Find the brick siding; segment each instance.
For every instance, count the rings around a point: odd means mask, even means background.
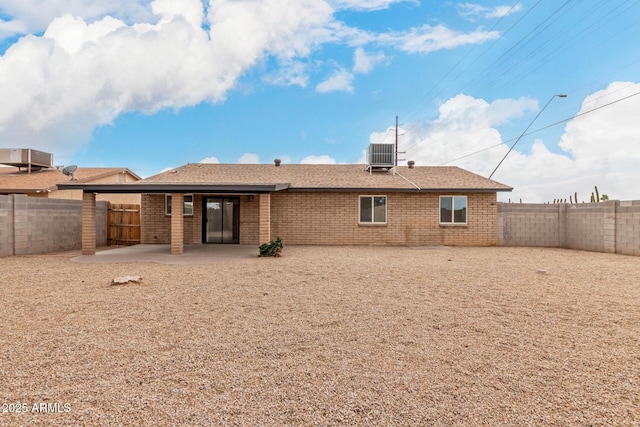
[[[141,200],[141,244],[170,244],[171,216],[165,215],[165,194],[144,194]],[[251,202],[248,195],[239,196],[240,202],[239,210],[240,216],[240,244],[259,244],[259,202],[256,196]],[[183,216],[183,234],[184,244],[202,244],[203,206],[203,196],[194,194],[194,209],[193,216]]]
[[[497,244],[496,216],[496,193],[468,193],[467,225],[439,225],[439,193],[398,193],[374,194],[387,196],[387,225],[358,225],[359,195],[375,195],[364,192],[275,192],[269,196],[270,238],[282,237],[285,244],[383,245],[448,245],[489,246]],[[142,196],[141,243],[170,243],[170,217],[165,216],[165,195],[148,194]],[[257,195],[250,201],[248,196],[240,196],[240,244],[263,244],[260,234],[266,232],[267,224],[261,223],[260,210],[268,204]],[[194,217],[184,217],[184,244],[202,243],[202,196],[194,195]]]
[[[431,193],[384,193],[348,192],[285,192],[271,194],[271,237],[281,236],[285,243],[295,244],[364,245],[460,245],[488,246],[496,244],[496,193],[468,193],[467,225],[439,225],[439,194]],[[383,195],[387,197],[387,223],[383,225],[359,225],[359,199],[360,195]]]

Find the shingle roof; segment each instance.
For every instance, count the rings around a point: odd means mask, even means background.
[[[413,168],[398,167],[395,175],[392,171],[374,172],[366,171],[364,165],[351,164],[341,165],[284,164],[277,167],[272,164],[203,164],[193,163],[133,183],[146,186],[154,184],[162,185],[183,184],[231,186],[286,185],[289,190],[348,190],[352,189],[365,190],[369,189],[404,190],[457,190],[480,191],[511,191],[511,187],[459,168],[449,166],[443,167],[417,166]]]
[[[59,184],[65,184],[70,182],[70,177],[63,174],[60,170],[53,168],[47,169],[35,170],[29,173],[16,167],[0,167],[0,192],[34,192],[45,189],[55,190]],[[74,172],[75,182],[82,183],[87,183],[108,176],[124,172],[129,173],[138,179],[138,176],[126,168],[79,168]]]

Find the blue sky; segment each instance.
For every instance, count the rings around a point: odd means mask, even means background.
[[[400,150],[418,165],[456,165],[488,177],[519,135],[531,125],[492,178],[516,188],[500,198],[542,203],[578,193],[580,201],[587,200],[595,185],[612,199],[640,199],[640,191],[628,183],[640,181],[640,7],[639,1],[553,0],[499,1],[301,0],[118,0],[97,2],[93,0],[0,0],[0,147],[27,147],[52,152],[57,165],[128,167],[143,177],[190,162],[271,162],[276,157],[291,163],[359,163],[369,142],[395,141],[395,116],[399,116]]]

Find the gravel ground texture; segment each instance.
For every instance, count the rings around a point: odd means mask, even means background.
[[[279,425],[436,426],[640,426],[640,257],[540,248],[285,247],[281,258],[232,259],[206,265],[167,265],[150,263],[84,264],[73,262],[65,254],[0,258],[0,405],[0,425],[116,425],[275,426]],[[111,286],[113,277],[142,276],[142,283]]]

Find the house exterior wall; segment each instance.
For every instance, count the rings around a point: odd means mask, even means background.
[[[489,246],[497,244],[497,233],[496,225],[497,211],[496,193],[468,193],[467,225],[439,225],[439,193],[409,193],[325,192],[283,192],[270,193],[270,238],[282,237],[284,244],[368,245],[372,244],[389,245],[448,245]],[[165,215],[165,195],[148,194],[142,196],[141,221],[141,243],[170,243],[170,217]],[[240,197],[240,244],[260,244],[260,208],[259,197],[255,196],[252,201],[245,195]],[[359,195],[387,195],[387,223],[383,225],[359,225]],[[202,243],[202,196],[194,195],[194,217],[184,216],[184,244]]]
[[[139,205],[141,202],[141,194],[99,194],[95,196],[97,201],[104,201],[116,204],[134,204]],[[29,194],[33,197],[47,197],[51,199],[59,199],[82,200],[83,196],[82,190],[55,190],[50,193],[41,193]]]
[[[451,194],[396,192],[398,193],[338,192],[278,192],[271,195],[271,239],[281,236],[285,244],[369,245],[448,245],[487,246],[496,245],[496,193],[468,193],[467,225],[439,225],[439,196]],[[383,225],[359,225],[359,199],[360,195],[383,195],[387,197],[387,223]]]
[[[171,216],[165,215],[165,194],[144,194],[141,200],[141,244],[170,244]],[[259,222],[259,206],[257,197],[250,201],[247,195],[241,196],[222,196],[226,197],[239,197],[240,201],[239,211],[240,215],[240,244],[258,244]],[[205,196],[196,194],[194,198],[194,209],[193,216],[183,216],[184,224],[183,232],[184,236],[184,244],[202,244],[203,200]]]
[[[135,204],[139,205],[141,202],[141,194],[99,194],[95,197],[97,201],[105,201],[116,204]],[[139,180],[129,173],[116,173],[92,180],[91,181],[92,184],[103,184],[126,183],[130,183]],[[50,198],[63,199],[82,200],[83,196],[81,190],[55,190],[50,193],[38,193]]]
[[[34,198],[23,195],[0,195],[0,256],[39,254],[69,250],[81,248],[82,212],[82,201],[59,199]],[[103,202],[96,204],[96,246],[103,246],[107,244],[107,204]]]

